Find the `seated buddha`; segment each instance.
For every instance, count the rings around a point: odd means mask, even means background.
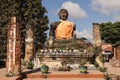
[[[60,21],[53,22],[50,24],[49,37],[49,47],[52,47],[55,39],[60,40],[64,40],[62,39],[66,40],[64,39],[68,40],[76,37],[75,30],[75,24],[74,23],[67,20],[68,18],[69,13],[68,12],[66,9],[60,9],[59,13],[58,13]]]

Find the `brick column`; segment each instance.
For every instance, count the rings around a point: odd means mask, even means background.
[[[114,57],[116,60],[117,56],[117,50],[116,49],[118,48],[114,47],[113,49],[114,53]]]
[[[8,27],[7,43],[7,53],[6,68],[6,76],[15,76],[20,74],[21,72],[21,64],[20,53],[21,49],[20,51],[21,47],[21,41],[19,27],[17,23],[16,22],[16,17],[11,17],[11,21],[9,26]]]
[[[101,38],[100,29],[100,25],[97,23],[93,23],[93,35],[94,45],[97,46],[101,46]]]
[[[116,47],[116,52],[114,52],[114,57],[118,59],[120,62],[120,46]]]
[[[99,59],[102,57],[102,53],[101,48],[102,50],[101,46],[102,42],[101,39],[100,28],[100,24],[96,23],[93,23],[93,34],[94,46],[97,47],[98,51],[99,50],[97,54],[98,54],[96,57],[95,61],[98,63],[99,67],[104,67],[104,65],[102,61]]]

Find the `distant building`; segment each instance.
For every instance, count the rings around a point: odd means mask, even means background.
[[[112,45],[110,44],[103,44],[101,45],[102,49],[102,54],[103,54],[106,61],[109,61],[110,58],[113,58],[111,56],[113,53]]]
[[[102,44],[102,54],[112,54],[112,45],[110,44]]]

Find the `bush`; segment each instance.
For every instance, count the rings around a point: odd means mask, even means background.
[[[60,66],[58,70],[61,71],[71,71],[73,69],[69,66],[62,66],[61,68]]]
[[[95,67],[99,67],[98,63],[95,61],[94,60],[94,65]]]
[[[80,73],[86,74],[87,72],[87,66],[81,66],[80,69]]]
[[[102,67],[99,67],[99,71],[104,72],[106,72],[106,68]]]
[[[30,62],[27,63],[27,69],[33,69],[34,64],[30,61]]]
[[[106,80],[110,80],[111,79],[109,74],[107,73],[104,75],[104,79]]]
[[[49,66],[45,64],[44,63],[41,67],[41,72],[44,73],[48,73],[49,69]]]
[[[79,63],[79,67],[84,66],[86,64],[87,60],[85,59],[81,59]]]

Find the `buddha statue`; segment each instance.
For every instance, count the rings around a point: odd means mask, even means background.
[[[68,18],[69,13],[68,12],[66,9],[60,9],[59,13],[58,13],[60,21],[53,22],[50,24],[49,37],[49,47],[53,47],[53,44],[55,39],[60,40],[64,40],[62,39],[67,40],[68,40],[76,37],[75,30],[76,28],[74,23],[67,20]]]

